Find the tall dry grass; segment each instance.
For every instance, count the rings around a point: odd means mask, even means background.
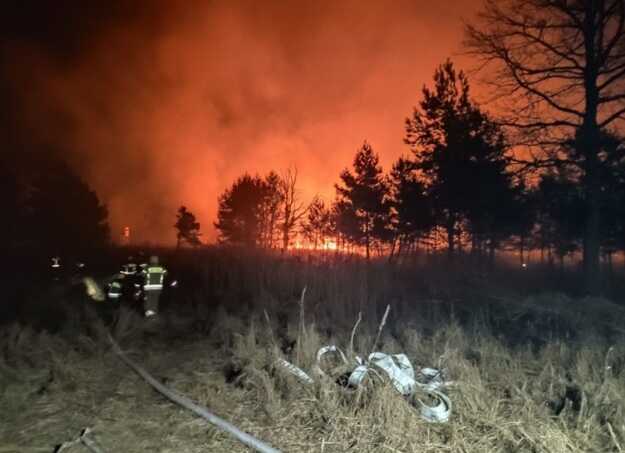
[[[164,295],[166,308],[159,323],[148,323],[131,310],[119,309],[106,321],[91,309],[67,314],[65,326],[53,334],[17,325],[2,330],[0,341],[0,437],[19,447],[48,445],[65,440],[87,422],[94,427],[106,451],[245,451],[240,445],[161,400],[112,356],[104,339],[110,330],[128,352],[167,384],[285,452],[381,452],[621,452],[625,445],[625,348],[623,340],[624,308],[605,299],[575,299],[559,293],[522,294],[497,280],[465,269],[391,267],[383,263],[343,262],[242,255],[230,252],[178,262],[181,291]],[[421,419],[415,401],[401,397],[388,382],[373,378],[359,390],[347,389],[336,380],[350,368],[330,359],[321,364],[330,377],[318,377],[314,372],[317,350],[324,345],[336,344],[349,353],[353,329],[360,312],[362,319],[353,337],[353,351],[363,357],[374,349],[389,353],[406,353],[415,367],[441,367],[454,383],[447,391],[453,403],[453,415],[447,424],[430,424]],[[295,364],[314,377],[314,385],[304,384],[277,364],[278,357]],[[376,345],[377,330],[387,304],[392,308]],[[415,395],[426,402],[427,395]]]

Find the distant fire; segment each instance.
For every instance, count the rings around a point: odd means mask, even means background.
[[[121,238],[121,242],[124,244],[129,244],[130,242],[131,235],[131,231],[129,226],[125,226],[122,230]]]
[[[324,250],[333,250],[331,251],[337,250],[338,246],[336,241],[332,239],[326,239],[324,242],[323,246]]]
[[[334,251],[338,249],[338,246],[336,240],[327,238],[316,243],[303,239],[296,239],[292,245],[291,249],[296,250],[322,251]]]

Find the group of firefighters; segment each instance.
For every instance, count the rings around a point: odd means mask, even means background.
[[[115,303],[130,303],[135,306],[142,304],[141,310],[146,318],[153,318],[158,314],[160,300],[167,274],[167,269],[159,263],[159,257],[154,255],[149,258],[148,262],[139,264],[130,256],[119,272],[108,279],[106,295],[106,299]],[[51,259],[51,268],[53,281],[59,282],[63,281],[64,272],[60,257],[56,256]],[[77,266],[81,271],[85,264],[78,262]],[[169,286],[176,286],[176,280],[169,282]]]
[[[132,257],[129,257],[127,263],[125,263],[120,271],[109,284],[107,294],[108,299],[114,301],[120,301],[124,300],[138,302],[143,302],[143,311],[146,318],[150,318],[156,316],[158,312],[160,299],[164,286],[165,278],[167,274],[167,269],[159,263],[159,256],[150,256],[148,263],[137,264]],[[176,282],[172,281],[170,286],[175,286]]]

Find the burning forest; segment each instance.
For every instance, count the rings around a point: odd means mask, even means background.
[[[4,5],[0,21],[1,202],[0,247],[4,261],[0,318],[0,452],[394,452],[624,452],[625,437],[625,0],[453,0],[439,6],[418,0],[296,3],[270,1],[192,2],[152,0],[104,2],[28,1]]]

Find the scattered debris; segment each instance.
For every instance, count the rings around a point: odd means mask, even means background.
[[[345,376],[341,375],[335,381],[341,385],[351,388],[358,388],[370,372],[380,376],[376,369],[383,371],[388,377],[398,392],[412,401],[416,401],[420,407],[422,418],[431,423],[439,423],[448,421],[452,408],[451,400],[440,390],[451,383],[443,379],[443,374],[440,370],[431,368],[423,368],[415,375],[412,365],[405,354],[389,355],[378,351],[370,354],[366,361],[357,356],[354,369]],[[313,384],[314,380],[303,370],[280,357],[275,363],[305,384]],[[328,377],[320,365],[322,357],[331,352],[337,353],[344,363],[349,364],[343,352],[333,344],[320,349],[317,354],[317,361],[313,369],[315,373],[321,377]],[[416,397],[417,391],[421,391],[439,402],[434,406],[427,405]]]
[[[431,423],[439,423],[448,421],[452,408],[451,400],[441,390],[452,383],[445,380],[442,371],[434,368],[422,368],[416,374],[410,361],[405,354],[397,354],[391,355],[380,352],[371,352],[366,360],[358,356],[354,356],[354,363],[350,364],[347,358],[341,349],[334,345],[323,346],[318,350],[313,371],[319,378],[328,377],[321,367],[322,358],[331,353],[336,355],[344,365],[349,366],[352,370],[337,377],[335,381],[340,385],[350,388],[358,388],[370,373],[380,376],[377,370],[384,372],[399,393],[419,405],[422,418]],[[314,380],[305,371],[282,358],[278,358],[276,364],[305,384],[313,384]],[[427,405],[416,397],[418,390],[439,402],[434,406]],[[390,308],[387,306],[373,346],[377,345],[382,329],[386,322]],[[353,355],[353,340],[356,329],[361,320],[360,313],[350,339],[350,350]],[[300,308],[303,313],[303,303],[300,301]]]
[[[302,370],[296,366],[281,358],[277,359],[277,364],[282,367],[297,378],[302,382],[306,384],[314,384],[314,380],[307,374]]]

